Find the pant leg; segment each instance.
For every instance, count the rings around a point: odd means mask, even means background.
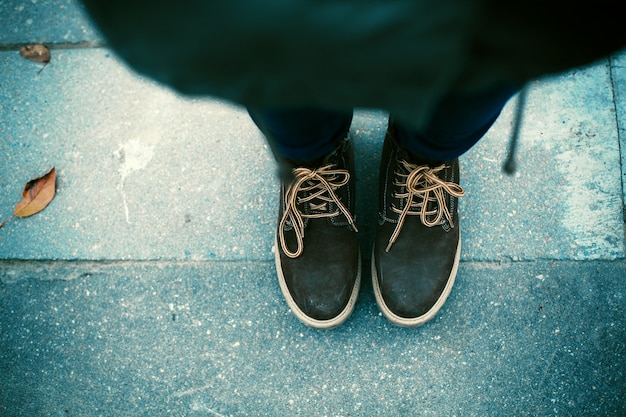
[[[303,108],[303,109],[264,110],[256,109],[247,109],[250,115],[255,123],[266,136],[274,152],[278,156],[300,164],[305,164],[319,159],[332,152],[346,136],[349,130],[353,115],[352,111],[346,112],[327,111],[316,109]]]
[[[507,101],[520,89],[513,85],[505,85],[491,90],[475,94],[455,95],[444,98],[436,109],[428,126],[421,131],[417,132],[410,130],[400,122],[392,119],[391,123],[394,123],[399,144],[411,154],[420,159],[432,161],[446,161],[454,159],[466,152],[482,138],[495,122]]]

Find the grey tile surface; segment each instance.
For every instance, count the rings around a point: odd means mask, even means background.
[[[314,416],[430,415],[434,416],[537,415],[623,415],[626,410],[624,397],[626,340],[624,262],[463,263],[455,290],[438,318],[418,330],[393,327],[377,312],[370,284],[364,285],[355,313],[341,329],[323,332],[305,328],[290,314],[281,297],[271,263],[142,264],[111,265],[99,269],[76,264],[72,270],[90,273],[68,281],[53,279],[65,274],[52,264],[0,288],[0,372],[4,383],[0,395],[0,416],[80,415],[191,416],[297,415]],[[0,269],[0,279],[9,271]]]
[[[274,163],[265,142],[243,109],[211,99],[195,100],[182,98],[131,73],[104,48],[53,51],[53,62],[39,74],[40,65],[21,59],[15,50],[0,52],[0,69],[14,79],[0,94],[0,146],[5,158],[0,179],[3,194],[0,211],[6,218],[19,198],[24,183],[57,166],[59,194],[48,209],[39,215],[10,222],[2,232],[1,259],[89,259],[258,260],[271,259],[277,199],[277,183]],[[514,99],[484,140],[463,158],[462,181],[468,193],[461,204],[465,246],[463,260],[536,259],[616,259],[624,256],[620,151],[608,65],[601,64],[533,85],[525,115],[517,176],[510,178],[500,173],[510,129]],[[363,251],[368,254],[376,216],[378,160],[387,120],[384,112],[358,112],[352,127],[358,159],[358,223],[362,231]]]
[[[622,262],[546,262],[501,264],[463,263],[455,292],[438,318],[423,328],[410,330],[391,326],[378,314],[370,286],[365,284],[354,316],[340,329],[324,333],[303,327],[288,311],[276,286],[272,263],[235,263],[185,265],[130,264],[101,270],[86,267],[84,276],[69,281],[40,279],[56,273],[42,268],[32,277],[1,286],[0,366],[5,386],[0,392],[1,411],[8,416],[57,415],[224,415],[305,415],[309,416],[366,415],[621,415],[626,409],[622,394],[626,378],[624,363],[626,329],[623,317],[626,265]]]
[[[14,52],[0,52],[0,68],[13,73],[15,81],[1,92],[0,127],[2,153],[8,156],[3,160],[1,213],[9,214],[25,182],[56,166],[58,171],[58,195],[47,210],[36,216],[11,222],[4,229],[0,258],[43,259],[266,259],[271,252],[270,238],[273,228],[276,191],[273,161],[263,140],[243,110],[211,100],[182,99],[131,74],[104,49],[58,51],[53,56],[54,62],[38,74],[39,65],[23,60]]]
[[[465,223],[465,259],[496,259],[500,256],[510,256],[515,260],[540,259],[611,259],[624,257],[624,243],[620,159],[620,148],[609,68],[607,63],[600,63],[589,68],[576,70],[531,85],[522,128],[518,158],[518,171],[513,178],[499,173],[510,131],[515,101],[511,101],[496,124],[479,145],[472,149],[464,160],[465,184],[469,195],[462,201]]]
[[[32,43],[63,44],[101,42],[101,38],[85,14],[81,4],[76,0],[1,0],[0,5],[0,46]]]

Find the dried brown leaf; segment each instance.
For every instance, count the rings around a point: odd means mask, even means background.
[[[31,61],[46,64],[50,62],[51,56],[49,49],[45,45],[39,44],[35,44],[33,45],[28,45],[21,47],[20,51],[20,55],[25,58]]]
[[[42,211],[50,202],[54,198],[56,189],[56,171],[53,167],[50,172],[43,176],[28,182],[26,185],[22,194],[23,198],[15,207],[14,214],[17,217],[27,217]]]

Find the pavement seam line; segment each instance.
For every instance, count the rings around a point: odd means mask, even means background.
[[[611,85],[611,92],[613,100],[613,104],[616,128],[618,137],[618,146],[620,161],[620,180],[622,187],[622,202],[626,202],[626,195],[624,195],[624,191],[626,188],[626,184],[624,184],[624,179],[625,175],[624,171],[624,167],[621,162],[625,160],[624,155],[624,149],[622,149],[623,136],[622,129],[626,129],[626,126],[621,126],[618,111],[614,74],[613,68],[620,68],[620,66],[613,66],[613,56],[608,56],[609,68],[609,77]],[[624,237],[626,240],[626,204],[622,203],[622,217],[625,221],[624,228]]]
[[[43,44],[51,50],[80,49],[108,48],[107,43],[100,40],[96,40],[92,41],[87,41],[71,43],[72,42],[64,42],[60,43],[50,42],[36,42],[16,43],[10,44],[0,45],[0,52],[13,51],[19,51],[21,47],[37,44]]]

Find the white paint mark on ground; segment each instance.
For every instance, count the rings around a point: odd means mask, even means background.
[[[144,143],[137,139],[133,139],[128,142],[120,146],[114,153],[120,162],[120,167],[118,171],[120,173],[121,179],[118,189],[122,196],[125,212],[126,220],[130,225],[129,212],[124,186],[126,179],[131,173],[145,169],[154,156],[154,146]]]

